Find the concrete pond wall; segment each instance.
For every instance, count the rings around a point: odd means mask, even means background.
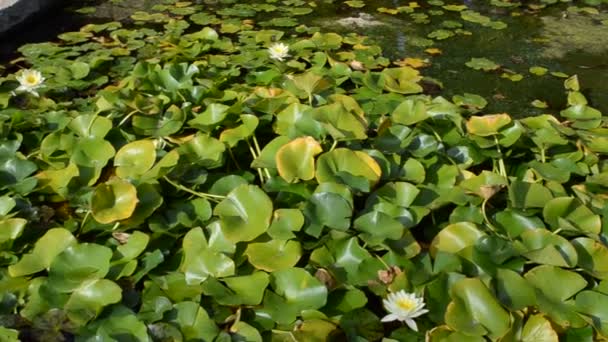
[[[0,34],[4,33],[24,22],[28,18],[63,1],[61,0],[0,0]]]

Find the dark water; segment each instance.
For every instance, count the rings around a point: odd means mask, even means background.
[[[417,1],[422,8],[416,9],[416,13],[429,13],[430,24],[415,23],[409,14],[390,15],[377,12],[379,7],[394,8],[408,5],[411,1],[382,0],[371,2],[366,0],[364,8],[352,8],[341,2],[316,2],[317,6],[312,14],[296,18],[309,26],[318,26],[323,30],[344,34],[354,32],[368,36],[381,46],[386,56],[394,60],[402,59],[406,57],[428,59],[432,65],[421,70],[424,75],[440,81],[444,85],[440,94],[448,98],[457,94],[470,93],[479,94],[489,101],[487,112],[507,112],[515,116],[526,116],[544,113],[554,113],[565,105],[563,79],[552,75],[536,76],[529,72],[530,66],[541,66],[553,71],[578,76],[583,92],[594,106],[604,113],[608,113],[608,32],[608,26],[599,24],[601,18],[608,20],[608,10],[604,7],[595,15],[571,13],[567,8],[573,4],[558,5],[538,12],[522,12],[514,17],[511,10],[488,6],[486,1],[464,1],[470,8],[494,20],[500,20],[508,25],[505,29],[498,30],[463,21],[458,12],[443,11],[443,15],[433,12],[442,8],[428,5],[425,1]],[[96,6],[95,13],[80,15],[68,10],[56,9],[43,18],[35,18],[26,25],[0,38],[0,61],[6,61],[14,57],[16,49],[24,43],[53,40],[58,33],[76,30],[85,23],[128,19],[130,14],[138,10],[148,10],[162,0],[131,0],[82,2],[81,6]],[[471,35],[459,35],[432,43],[432,47],[442,50],[442,55],[430,56],[419,43],[431,32],[441,27],[447,20],[463,24],[462,29],[470,31]],[[485,57],[501,65],[502,69],[493,73],[470,69],[464,64],[474,57]],[[516,82],[500,77],[505,69],[523,76],[521,81]],[[205,3],[205,9],[232,6],[209,1],[192,1],[196,3]],[[549,109],[534,108],[530,103],[537,99],[549,103]]]

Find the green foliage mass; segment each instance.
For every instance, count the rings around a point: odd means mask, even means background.
[[[75,336],[77,341],[380,341],[475,341],[557,341],[559,335],[569,341],[590,341],[608,336],[608,203],[608,120],[587,103],[575,75],[564,82],[568,104],[559,117],[544,115],[515,120],[508,114],[483,113],[487,100],[470,93],[449,99],[424,94],[425,79],[409,66],[393,67],[364,36],[314,32],[303,26],[288,35],[279,30],[259,29],[247,20],[221,24],[215,16],[180,3],[155,13],[135,13],[133,28],[116,22],[85,26],[79,31],[61,35],[61,42],[22,46],[20,63],[41,71],[46,78],[39,97],[12,92],[18,85],[9,67],[0,84],[0,339],[60,340]],[[399,289],[423,295],[429,313],[417,318],[419,333],[397,323],[380,323],[386,313],[380,300]],[[289,45],[289,56],[282,61],[271,59],[267,49],[278,40]],[[236,5],[223,15],[240,17],[262,9]]]

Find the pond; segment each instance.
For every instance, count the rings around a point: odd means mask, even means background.
[[[602,111],[608,111],[608,59],[608,15],[604,7],[588,7],[584,2],[566,3],[549,6],[520,6],[519,2],[497,1],[492,5],[487,1],[473,1],[455,2],[453,7],[446,10],[442,1],[393,1],[315,1],[314,12],[297,17],[297,23],[343,34],[354,32],[368,36],[382,47],[385,56],[393,60],[414,59],[413,63],[422,63],[423,74],[436,80],[443,85],[442,94],[449,97],[465,92],[482,95],[489,103],[487,110],[491,112],[507,112],[516,117],[522,117],[554,112],[565,105],[562,88],[563,79],[571,75],[578,75],[585,94],[592,105]],[[59,33],[77,29],[87,23],[96,23],[110,20],[131,21],[130,15],[138,11],[152,11],[164,2],[159,0],[117,0],[84,3],[82,7],[55,10],[48,16],[34,20],[20,31],[17,37],[4,37],[0,46],[0,59],[7,60],[19,46],[28,42],[52,40]],[[255,11],[233,1],[193,1],[202,5],[203,12],[213,15],[215,10],[224,10],[225,18],[280,19],[285,17],[281,11]],[[497,64],[497,69],[486,71],[472,69],[465,64],[473,58],[487,58]],[[296,22],[277,22],[275,28],[292,29]],[[531,71],[540,67],[540,75]]]
[[[0,38],[0,341],[111,341],[320,342],[324,341],[395,342],[501,341],[588,342],[608,339],[608,118],[608,24],[608,0],[427,0],[192,0],[94,0],[54,9]]]

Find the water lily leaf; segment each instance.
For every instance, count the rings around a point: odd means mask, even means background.
[[[531,104],[533,107],[541,109],[545,109],[549,107],[548,103],[545,101],[540,100],[536,99],[532,101]]]
[[[357,8],[361,8],[365,6],[365,2],[364,2],[360,0],[350,0],[343,3],[347,4],[350,7]]]
[[[112,256],[112,251],[107,247],[96,244],[88,243],[73,245],[66,248],[53,259],[49,269],[48,284],[56,291],[63,293],[71,292],[79,288],[87,281],[101,279],[107,274],[110,266],[110,260]]]
[[[596,109],[591,107],[584,104],[576,104],[578,105],[573,105],[564,110],[559,113],[562,117],[574,120],[572,127],[585,129],[598,128],[601,122],[602,113]]]
[[[27,220],[20,218],[8,218],[0,220],[0,244],[17,239],[22,233],[27,223]]]
[[[116,154],[114,161],[117,176],[124,179],[129,178],[136,178],[146,172],[153,166],[156,158],[156,153],[154,143],[150,140],[138,140],[124,145]]]
[[[102,139],[106,136],[113,126],[112,121],[102,116],[98,116],[89,114],[81,115],[76,117],[68,124],[68,128],[81,137],[95,138]]]
[[[228,146],[233,147],[240,141],[245,139],[251,136],[254,132],[258,125],[259,120],[256,116],[248,114],[244,114],[240,116],[242,124],[234,128],[224,130],[220,135],[220,141],[228,144]]]
[[[68,313],[68,317],[74,322],[82,326],[97,316],[105,306],[119,302],[122,297],[122,290],[118,285],[111,281],[106,279],[93,279],[85,282],[78,288],[74,291],[65,305],[65,309]]]
[[[54,228],[49,230],[40,238],[36,242],[31,252],[24,255],[19,262],[8,267],[9,274],[13,277],[18,277],[33,274],[49,268],[55,257],[68,247],[76,244],[76,240],[72,234],[67,230],[63,228]]]
[[[502,336],[507,332],[510,327],[511,318],[509,313],[503,309],[489,290],[479,278],[466,278],[460,280],[453,284],[450,290],[450,294],[456,307],[460,307],[460,310],[446,312],[446,323],[454,328],[458,331],[458,326],[453,326],[454,321],[451,316],[461,310],[464,310],[467,314],[473,320],[470,325],[477,323],[484,329],[491,338],[497,338]]]
[[[300,340],[304,340],[312,342],[317,342],[326,341],[331,339],[331,335],[337,328],[335,324],[319,319],[313,319],[309,320],[306,320],[301,324],[299,329],[293,335],[296,339]],[[358,1],[360,0],[353,0]]]
[[[275,132],[280,135],[286,136],[290,138],[296,138],[300,136],[313,136],[316,140],[320,138],[324,131],[322,124],[314,119],[312,114],[313,108],[309,106],[298,103],[292,104],[277,114],[277,120],[275,124]]]
[[[547,202],[543,210],[543,216],[546,222],[554,229],[563,228],[561,229],[580,231],[589,234],[598,234],[602,228],[601,219],[599,215],[595,215],[591,210],[581,203],[578,199],[571,197],[558,197]]]
[[[115,150],[111,143],[105,140],[96,138],[84,138],[79,140],[74,149],[71,156],[70,161],[79,166],[89,167],[95,170],[92,176],[87,177],[86,173],[81,169],[78,175],[88,180],[88,184],[92,185],[96,182],[102,169],[115,154]]]
[[[384,335],[384,329],[379,317],[369,310],[363,308],[356,310],[344,314],[340,319],[340,326],[344,331],[350,340],[364,339],[367,340],[380,340]]]
[[[207,312],[200,304],[195,302],[185,301],[174,305],[174,317],[171,321],[179,327],[185,340],[197,340],[210,341],[214,339],[220,331],[216,324],[209,316]]]
[[[474,116],[469,119],[466,123],[467,131],[472,134],[483,137],[498,134],[500,130],[509,124],[512,120],[508,114],[493,114],[495,115]]]
[[[437,29],[428,34],[427,37],[430,38],[438,40],[442,40],[447,39],[454,36],[455,32],[451,30],[441,29]]]
[[[349,108],[348,103],[343,100],[341,101],[332,103],[328,105],[317,107],[313,112],[314,118],[320,122],[322,122],[325,129],[333,138],[335,140],[345,140],[366,139],[367,123],[364,117],[360,116],[356,111],[362,109],[353,101],[357,109]],[[334,100],[336,95],[333,95]]]
[[[591,317],[592,324],[601,334],[606,335],[608,332],[608,312],[606,309],[606,305],[608,305],[608,296],[599,292],[591,291],[581,291],[576,297],[576,306],[579,311]]]
[[[205,295],[213,297],[218,303],[224,305],[259,305],[262,301],[266,287],[270,284],[269,275],[263,272],[254,272],[253,274],[244,276],[230,277],[223,279],[227,286],[223,286],[217,279],[210,278],[202,284]]]
[[[572,297],[587,285],[587,281],[577,273],[549,265],[543,265],[535,267],[524,275],[525,279],[531,284],[538,289],[548,298],[555,301],[562,302]],[[560,286],[554,286],[554,284],[560,284]]]
[[[313,179],[315,175],[314,164],[314,157],[323,151],[320,145],[313,137],[302,137],[293,140],[279,148],[276,154],[276,163],[279,174],[286,181],[290,183],[299,180],[308,180]]]
[[[16,202],[13,198],[6,195],[1,197],[0,198],[0,216],[5,216],[15,207],[16,203]]]
[[[344,185],[335,183],[322,183],[317,188],[314,193],[310,198],[304,211],[305,216],[308,218],[308,224],[305,229],[307,233],[314,236],[318,236],[324,226],[334,229],[343,231],[348,229],[353,210],[353,198],[349,188]]]
[[[501,188],[507,185],[507,180],[502,176],[493,172],[486,171],[482,171],[481,175],[474,176],[462,181],[459,185],[464,189],[479,196],[484,199],[488,199],[495,195]]]
[[[78,79],[76,80],[82,79],[88,76],[90,71],[90,66],[86,63],[78,61],[74,61],[76,62],[71,63],[68,67],[70,70],[74,79]]]
[[[380,74],[380,78],[378,81],[378,85],[389,91],[404,94],[413,94],[422,92],[422,88],[418,83],[422,78],[417,70],[410,67],[404,66],[399,68],[384,68]]]
[[[403,225],[397,220],[382,212],[377,211],[373,211],[358,217],[354,222],[354,228],[358,230],[380,239],[379,242],[387,239],[398,240],[403,235],[404,229]]]
[[[132,260],[137,258],[141,253],[145,251],[147,245],[150,239],[148,235],[138,231],[136,231],[129,235],[127,241],[121,245],[116,248],[115,261],[124,262]]]
[[[165,110],[153,115],[135,115],[132,120],[132,124],[135,132],[139,134],[147,136],[160,137],[168,136],[177,132],[181,129],[187,116],[186,110],[178,107],[176,105],[172,105]]]
[[[575,249],[569,241],[559,235],[553,234],[549,231],[543,229],[527,230],[520,236],[524,249],[522,252],[525,256],[536,263],[543,264],[568,267],[576,266],[578,257]]]
[[[526,231],[536,229],[542,229],[546,228],[544,222],[539,217],[533,216],[527,216],[520,212],[515,210],[508,210],[510,209],[499,212],[494,216],[498,226],[504,230],[509,236],[514,237],[519,236]]]
[[[38,168],[34,162],[14,156],[9,157],[4,157],[0,158],[0,188],[19,185],[24,185],[21,183],[27,183],[26,178],[38,169]],[[31,187],[35,187],[35,181]]]
[[[456,253],[469,246],[473,246],[479,238],[487,235],[478,229],[475,224],[468,222],[461,222],[459,223],[451,224],[442,229],[435,237],[431,243],[431,252],[433,256],[439,251],[451,253]]]
[[[313,310],[318,309],[324,306],[327,300],[327,288],[305,270],[301,268],[292,268],[276,271],[271,274],[271,284],[277,294],[283,297],[288,305],[293,307],[299,312],[303,310]]]
[[[361,151],[355,151],[345,148],[338,148],[323,154],[318,158],[317,163],[316,178],[319,183],[328,182],[342,183],[350,186],[358,190],[366,192],[379,181],[381,174],[381,169],[377,162],[367,154]],[[358,177],[362,181],[357,181]]]
[[[208,168],[215,168],[221,166],[224,160],[224,153],[226,148],[224,144],[218,140],[206,134],[198,133],[192,138],[178,148],[178,152],[180,153],[180,160],[183,156],[183,159],[193,164]]]
[[[471,60],[465,64],[469,67],[476,70],[490,71],[499,69],[500,67],[501,66],[492,61],[486,58],[471,58]]]
[[[197,227],[189,231],[184,237],[183,243],[184,255],[182,262],[180,266],[180,271],[184,272],[187,285],[194,285],[199,284],[204,281],[210,276],[215,277],[225,277],[235,274],[235,263],[227,256],[209,248],[207,241],[201,228]]]
[[[89,323],[84,327],[86,332],[81,336],[86,339],[95,339],[101,338],[109,340],[124,338],[124,336],[128,336],[137,340],[149,342],[150,339],[147,333],[147,326],[135,316],[132,311],[121,305],[113,306],[113,307],[103,319],[99,319]]]
[[[323,50],[328,50],[339,49],[343,41],[343,37],[335,33],[325,33],[315,32],[310,40],[315,44],[318,49]]]
[[[7,342],[18,342],[20,341],[19,336],[19,331],[14,329],[4,328],[6,327],[0,327],[0,339]]]
[[[193,119],[187,122],[189,126],[202,130],[205,132],[210,132],[218,126],[226,117],[230,108],[231,107],[220,103],[213,103],[208,105],[204,112],[198,115]]]
[[[542,76],[546,74],[549,70],[546,68],[539,66],[534,66],[529,68],[529,72],[537,76]]]
[[[408,125],[412,125],[416,123],[424,120],[430,117],[426,111],[426,106],[423,101],[407,99],[397,106],[391,115],[392,121],[399,124]]]
[[[265,232],[270,225],[273,211],[273,206],[272,202],[266,193],[256,186],[248,185],[241,185],[228,194],[226,198],[215,207],[214,214],[219,216],[222,222],[222,229],[227,238],[233,242],[250,241],[254,239]]]
[[[272,223],[267,232],[272,237],[279,240],[286,240],[296,237],[293,233],[295,231],[299,231],[304,224],[305,220],[304,216],[299,209],[277,209],[274,213]]]
[[[271,240],[271,241],[260,243],[252,243],[248,245],[245,254],[252,265],[259,269],[269,272],[290,268],[296,265],[296,264],[302,255],[302,250],[299,242],[291,240],[287,241],[283,240]]]
[[[161,178],[167,174],[178,164],[180,156],[178,150],[174,149],[169,152],[162,157],[153,167],[140,176],[141,181],[155,180]]]
[[[553,197],[551,191],[547,188],[540,184],[515,180],[510,183],[509,190],[509,197],[511,204],[514,208],[543,208]]]
[[[594,276],[600,279],[606,279],[608,276],[608,248],[604,245],[592,239],[584,237],[580,237],[570,241],[576,250],[578,255],[578,266],[581,267]]]
[[[98,222],[106,224],[129,218],[133,213],[138,202],[136,187],[127,181],[116,178],[107,182],[97,186],[93,195],[91,202],[92,215]]]
[[[534,288],[522,277],[517,272],[507,269],[501,269],[503,268],[497,270],[496,280],[497,290],[497,297],[503,304],[513,310],[519,310],[529,306],[532,306],[536,304],[536,296]]]
[[[487,106],[487,101],[482,97],[475,94],[465,93],[462,95],[455,95],[452,99],[454,103],[459,106],[464,107],[475,112],[481,110]]]
[[[541,342],[558,342],[559,340],[558,335],[553,328],[550,321],[545,318],[542,314],[537,314],[529,317],[524,327],[522,333],[522,342],[532,342],[536,341]]]

